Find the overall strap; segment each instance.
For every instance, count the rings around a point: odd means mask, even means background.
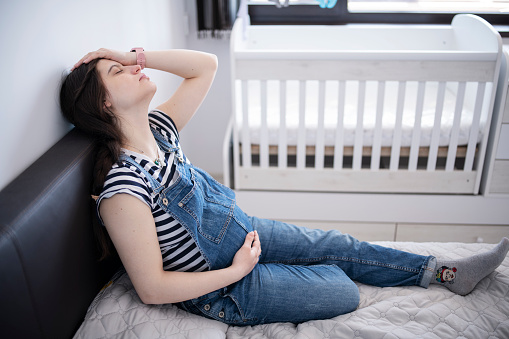
[[[150,182],[152,187],[152,193],[155,194],[159,194],[164,188],[164,186],[162,185],[155,179],[153,177],[147,170],[133,159],[125,154],[121,154],[119,157],[119,161],[123,161],[128,163],[134,166],[141,171]]]
[[[164,150],[162,151],[175,153],[177,159],[182,163],[186,160],[185,159],[182,151],[180,145],[178,138],[175,139],[176,146],[172,146],[165,137],[161,135],[158,131],[152,128],[151,129],[151,130],[159,146],[159,147]]]
[[[162,150],[166,152],[177,152],[180,148],[177,141],[177,146],[175,147],[170,144],[166,138],[155,129],[151,128],[151,131],[155,138],[157,143]]]

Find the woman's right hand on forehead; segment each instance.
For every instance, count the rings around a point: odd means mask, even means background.
[[[75,64],[71,70],[71,71],[75,69],[81,65],[81,64],[85,63],[85,64],[95,59],[101,58],[113,60],[118,62],[124,65],[136,65],[136,55],[135,53],[119,51],[102,48],[98,49],[100,50],[89,52]]]

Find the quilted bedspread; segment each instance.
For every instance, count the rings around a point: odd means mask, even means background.
[[[187,313],[170,304],[162,305],[146,305],[141,302],[126,273],[120,272],[110,284],[100,292],[90,307],[82,324],[74,338],[171,338],[208,339],[221,338],[236,339],[243,338],[264,339],[363,338],[509,338],[509,255],[497,270],[481,281],[469,296],[459,296],[438,285],[432,285],[427,289],[416,287],[398,287],[382,288],[358,284],[361,298],[358,309],[354,312],[330,319],[306,322],[301,324],[281,323],[244,327],[228,326],[219,322]],[[426,255],[430,254],[449,259],[456,259],[485,251],[495,245],[488,244],[375,242],[381,245]]]

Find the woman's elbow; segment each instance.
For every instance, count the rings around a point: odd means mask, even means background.
[[[164,299],[159,295],[151,293],[138,293],[138,295],[140,299],[144,304],[149,305],[157,305],[164,304],[177,303],[185,300],[176,299],[170,298],[172,299]]]
[[[213,54],[212,56],[213,60],[213,66],[216,71],[218,67],[218,60],[217,56]]]
[[[158,304],[169,303],[163,301],[156,282],[154,281],[149,281],[152,279],[144,279],[144,281],[139,281],[136,283],[133,282],[134,288],[140,299],[143,303],[148,305],[153,304]]]
[[[144,304],[151,305],[155,305],[173,303],[180,301],[175,299],[170,295],[163,293],[159,293],[156,287],[152,287],[145,286],[147,287],[139,288],[135,289],[140,299]]]
[[[208,60],[207,61],[207,69],[213,72],[214,73],[217,71],[218,67],[218,59],[216,55],[215,54],[207,53]]]
[[[157,296],[154,294],[146,292],[138,291],[137,292],[137,293],[140,299],[143,303],[148,305],[155,304],[162,304],[157,300]]]

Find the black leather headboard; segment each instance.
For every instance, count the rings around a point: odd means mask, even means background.
[[[90,192],[93,161],[93,148],[90,141],[77,130],[72,130],[11,183],[0,192],[0,338],[71,338],[81,323],[89,305],[100,289],[114,273],[119,265],[117,260],[99,262],[97,249],[93,235]]]

